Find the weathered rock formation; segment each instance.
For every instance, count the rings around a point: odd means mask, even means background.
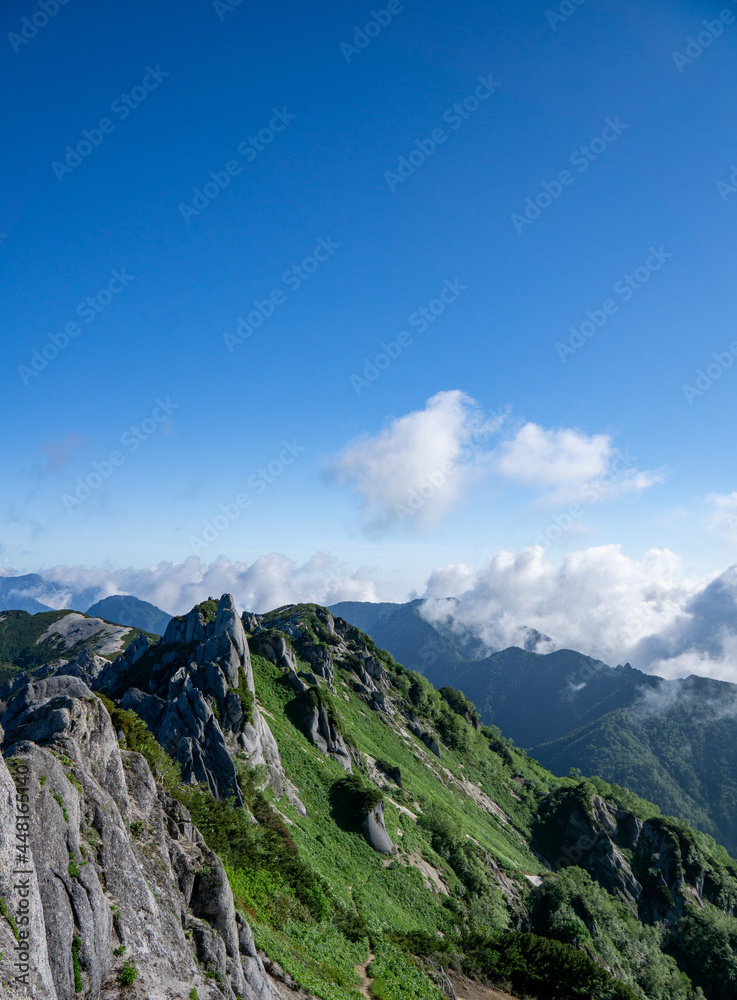
[[[705,900],[725,908],[719,883],[713,880],[713,872],[706,868],[692,833],[682,824],[667,819],[655,818],[644,821],[625,810],[617,808],[582,785],[577,788],[558,791],[543,802],[533,841],[554,870],[574,865],[587,869],[593,878],[628,904],[641,920],[648,922],[666,921],[673,926],[683,916],[686,903],[692,902],[701,906]]]
[[[263,765],[277,796],[286,791],[299,810],[304,810],[293,787],[286,781],[276,742],[257,704],[248,641],[231,595],[222,595],[214,614],[200,605],[181,618],[172,618],[160,643],[149,650],[142,647],[117,661],[100,680],[113,696],[122,694],[121,707],[136,710],[162,745],[179,764],[185,781],[204,783],[217,798],[232,796],[242,804],[233,756],[240,749],[251,766]]]
[[[336,760],[346,772],[352,772],[351,756],[329,708],[316,688],[306,689],[300,698],[300,707],[302,723],[309,739],[320,751]]]
[[[90,1000],[120,997],[125,974],[135,977],[125,996],[153,1000],[185,1000],[195,988],[200,999],[272,1000],[272,991],[257,954],[249,927],[235,911],[232,894],[220,860],[206,846],[185,808],[156,785],[144,757],[121,749],[105,706],[78,677],[63,676],[27,681],[3,714],[5,760],[0,760],[0,893],[3,903],[0,932],[6,998],[72,1000],[81,989]],[[9,956],[20,956],[15,968]]]
[[[362,831],[367,842],[374,850],[380,853],[396,853],[397,849],[386,830],[384,819],[384,803],[380,801],[370,811],[365,818],[362,825]]]

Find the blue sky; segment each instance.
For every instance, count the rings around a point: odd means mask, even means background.
[[[653,548],[675,552],[684,573],[703,578],[734,561],[737,499],[734,471],[737,207],[734,68],[737,49],[737,4],[588,1],[555,18],[556,4],[398,2],[353,43],[372,18],[370,4],[215,5],[205,0],[158,6],[135,2],[102,9],[86,0],[63,3],[46,22],[38,4],[9,0],[2,7],[0,83],[5,94],[0,259],[3,315],[0,380],[6,417],[0,494],[1,558],[7,572],[61,565],[115,568],[254,560],[274,551],[303,566],[319,551],[377,582],[365,595],[402,597],[447,563],[478,566],[502,550],[518,552],[538,542],[558,564],[573,552],[609,545],[636,562]],[[688,399],[684,391],[710,363],[717,377]],[[251,336],[224,342],[256,310]],[[593,312],[593,336],[569,339]],[[423,331],[420,308],[438,312]]]

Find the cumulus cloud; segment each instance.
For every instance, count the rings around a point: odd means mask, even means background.
[[[616,448],[609,434],[588,435],[571,428],[547,429],[529,421],[510,428],[504,441],[493,440],[507,427],[511,406],[488,418],[477,402],[459,389],[436,393],[422,409],[392,420],[376,435],[365,435],[342,450],[330,465],[330,470],[339,483],[353,489],[360,502],[364,527],[374,531],[399,526],[416,530],[434,527],[465,498],[472,484],[484,476],[494,475],[498,484],[511,483],[529,487],[538,506],[563,506],[575,501],[592,504],[628,493],[639,493],[664,479],[664,469],[640,471],[630,453]]]
[[[619,546],[611,545],[571,553],[559,564],[553,563],[538,546],[517,553],[499,552],[477,570],[465,565],[440,568],[429,577],[423,614],[454,624],[466,634],[470,629],[481,637],[488,651],[518,644],[525,625],[551,637],[555,648],[572,648],[611,664],[630,662],[641,669],[672,678],[696,673],[737,681],[737,566],[711,579],[689,580],[678,558],[669,550],[651,550],[640,560],[624,556]],[[446,585],[463,581],[466,586],[452,612],[438,599],[447,596]]]
[[[737,541],[737,491],[729,494],[719,494],[715,493],[709,494],[706,498],[709,528],[727,540],[733,542]]]
[[[630,454],[616,449],[610,436],[602,434],[587,435],[575,429],[546,429],[529,421],[499,448],[495,462],[496,471],[505,478],[541,491],[537,502],[548,506],[563,505],[575,501],[594,502],[632,492],[639,492],[662,480],[664,473],[662,469],[644,472],[637,469]]]
[[[643,638],[634,651],[634,655],[646,661],[653,672],[673,677],[691,674],[701,674],[724,680],[737,681],[737,566],[731,566],[702,587],[691,593],[669,626]]]
[[[434,527],[445,514],[463,499],[468,488],[488,466],[490,454],[485,444],[500,425],[506,414],[486,416],[476,401],[459,390],[441,391],[428,400],[424,408],[392,420],[377,435],[364,437],[346,447],[332,462],[331,470],[339,482],[352,488],[359,497],[365,525],[370,529],[383,530],[393,525],[421,528]]]
[[[151,567],[110,570],[95,568],[56,566],[43,571],[44,582],[36,588],[26,587],[23,595],[57,609],[71,607],[82,611],[104,597],[120,594],[130,594],[152,603],[169,613],[182,614],[210,595],[217,597],[224,593],[233,593],[239,609],[264,612],[288,603],[309,602],[330,604],[345,600],[376,601],[380,599],[376,583],[365,568],[351,572],[329,553],[318,552],[302,565],[277,552],[263,555],[251,563],[221,559],[205,565],[196,556],[179,563],[163,562]],[[5,569],[4,576],[15,575],[14,571]]]
[[[667,550],[652,550],[639,559],[628,557],[614,544],[570,553],[559,564],[552,561],[541,547],[495,554],[479,567],[461,563],[439,567],[430,574],[424,593],[423,615],[454,629],[475,656],[516,644],[544,652],[557,648],[571,648],[613,665],[626,662],[645,671],[672,679],[697,674],[737,683],[737,565],[703,578],[689,578],[677,556]],[[144,568],[108,569],[59,566],[42,570],[43,584],[24,587],[24,595],[56,608],[73,607],[82,611],[101,598],[115,594],[132,594],[171,613],[182,613],[211,594],[233,593],[240,609],[263,612],[288,603],[315,602],[406,600],[408,595],[367,568],[349,569],[329,553],[319,552],[302,564],[278,553],[265,554],[251,562],[220,559],[206,565],[194,556],[180,563],[164,563]],[[15,573],[7,568],[0,570],[0,581]]]

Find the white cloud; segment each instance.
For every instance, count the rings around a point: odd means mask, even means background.
[[[571,429],[546,430],[536,424],[528,422],[508,441],[501,447],[498,462],[499,471],[508,478],[531,485],[547,488],[552,488],[573,483],[577,484],[600,476],[606,471],[612,450],[611,439],[605,435],[587,436]]]
[[[556,648],[572,648],[612,664],[628,662],[642,669],[677,677],[684,664],[675,659],[701,644],[708,654],[699,661],[708,674],[706,661],[712,656],[715,677],[730,670],[737,681],[737,660],[729,667],[723,645],[714,644],[707,651],[702,638],[717,624],[727,626],[737,588],[737,580],[726,581],[727,573],[712,581],[687,579],[679,559],[667,550],[652,550],[638,560],[626,556],[614,544],[571,553],[559,564],[553,563],[538,546],[517,553],[499,552],[474,573],[470,567],[437,569],[428,582],[426,615],[438,614],[433,600],[450,595],[442,590],[447,581],[465,579],[468,584],[454,612],[454,619],[465,632],[469,627],[481,636],[490,650],[517,643],[525,625],[551,637]],[[737,632],[737,613],[733,613],[733,631]]]
[[[618,545],[577,550],[555,564],[540,547],[497,553],[479,567],[459,563],[437,568],[430,574],[424,594],[426,615],[459,627],[464,637],[479,636],[489,651],[526,643],[530,627],[552,638],[552,643],[538,647],[540,653],[552,648],[572,648],[613,665],[626,662],[646,671],[670,678],[696,673],[737,683],[737,565],[705,578],[689,578],[677,556],[667,550],[651,550],[638,560],[624,555]],[[211,594],[233,593],[239,608],[263,612],[288,603],[315,602],[406,600],[407,595],[369,569],[350,570],[329,553],[318,552],[302,564],[278,553],[265,554],[252,562],[219,559],[206,566],[194,556],[181,563],[165,563],[143,568],[110,569],[57,566],[42,570],[43,579],[55,582],[57,590],[51,596],[47,586],[26,594],[55,607],[75,606],[82,611],[100,598],[118,593],[133,594],[171,613],[183,613]]]
[[[561,507],[574,501],[590,504],[644,490],[664,479],[664,469],[640,471],[629,454],[615,447],[609,434],[587,435],[573,428],[547,429],[529,421],[516,429],[506,440],[492,448],[491,437],[499,431],[512,407],[488,419],[476,401],[459,390],[439,392],[427,401],[425,408],[391,420],[377,435],[366,435],[349,445],[331,462],[330,470],[340,483],[352,488],[360,500],[363,525],[370,530],[385,530],[393,526],[426,529],[434,527],[467,496],[470,486],[484,476],[495,474],[498,481],[521,484],[533,490],[535,504]]]
[[[706,498],[709,528],[727,540],[733,542],[737,541],[737,491],[729,494],[719,494],[715,493],[709,494]]]
[[[547,430],[529,421],[499,448],[495,462],[496,472],[509,480],[529,486],[542,492],[537,502],[549,506],[564,505],[576,500],[590,503],[632,492],[640,492],[663,479],[663,470],[639,471],[629,453],[615,449],[610,436],[601,434],[590,436],[569,428]]]
[[[174,614],[184,613],[210,595],[217,597],[224,593],[233,593],[239,608],[264,612],[288,603],[309,602],[330,604],[345,600],[379,601],[377,585],[365,568],[351,572],[329,553],[317,553],[302,566],[278,552],[259,557],[251,563],[220,558],[207,566],[195,556],[180,563],[165,562],[146,568],[107,569],[60,566],[43,569],[44,581],[54,581],[55,589],[51,592],[46,584],[38,588],[38,593],[29,590],[24,594],[56,608],[72,607],[82,611],[104,597],[119,594],[131,594]],[[12,570],[5,570],[4,575],[15,575]]]
[[[383,530],[393,525],[426,528],[436,525],[446,513],[463,499],[468,488],[488,466],[489,453],[483,445],[497,429],[504,417],[486,417],[475,400],[459,390],[439,392],[427,401],[425,408],[392,420],[377,435],[364,437],[345,448],[332,463],[332,471],[338,481],[353,488],[360,498],[364,523],[368,528]]]

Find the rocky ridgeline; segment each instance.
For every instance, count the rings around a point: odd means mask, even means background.
[[[395,705],[386,700],[391,688],[384,668],[361,632],[340,618],[335,619],[327,609],[313,605],[300,605],[278,609],[265,615],[243,614],[244,624],[251,634],[251,643],[253,650],[283,668],[289,675],[290,683],[299,692],[318,685],[318,679],[322,680],[337,694],[334,686],[336,663],[353,674],[353,689],[371,709],[395,715]],[[311,671],[298,671],[297,656],[311,665]]]
[[[145,758],[126,749],[96,691],[110,696],[121,708],[134,710],[180,767],[184,782],[203,784],[217,799],[231,796],[242,803],[235,760],[262,766],[277,796],[284,794],[304,813],[296,788],[287,781],[274,737],[256,700],[250,649],[282,668],[295,693],[304,731],[315,746],[349,772],[362,761],[358,749],[344,736],[337,704],[348,683],[369,709],[381,713],[389,725],[419,733],[420,722],[399,709],[383,657],[357,629],[312,605],[284,608],[265,616],[238,615],[231,595],[209,600],[170,622],[158,645],[140,636],[112,663],[89,649],[12,679],[0,688],[0,722],[5,732],[0,769],[0,952],[18,958],[17,981],[5,974],[4,996],[68,1000],[82,993],[93,1000],[122,996],[121,977],[134,966],[137,976],[124,995],[153,1000],[185,1000],[195,988],[200,1000],[269,1000],[280,987],[264,971],[247,924],[237,912],[222,864],[206,845],[185,808],[156,784]],[[396,851],[384,825],[383,803],[379,800],[363,818],[363,834],[371,847],[382,854]],[[421,738],[437,754],[434,738],[422,729]]]
[[[594,879],[627,904],[641,921],[648,923],[666,922],[673,928],[683,916],[686,903],[695,903],[700,909],[705,902],[712,903],[733,917],[737,911],[737,899],[725,897],[723,873],[716,873],[706,864],[693,835],[686,825],[667,818],[654,818],[646,821],[605,801],[583,783],[579,787],[554,793],[543,803],[533,841],[554,871],[572,865],[586,869]]]
[[[24,679],[2,714],[5,759],[0,761],[0,893],[4,918],[0,918],[0,949],[4,954],[4,997],[42,1000],[71,1000],[81,993],[95,1000],[122,996],[155,1000],[185,1000],[195,988],[200,1000],[241,997],[245,1000],[269,1000],[274,995],[245,920],[236,912],[228,881],[219,858],[209,851],[185,808],[158,787],[143,756],[121,748],[106,708],[79,677],[59,675],[44,679]],[[120,987],[133,969],[137,974],[131,986]]]
[[[298,696],[299,715],[304,731],[314,746],[339,763],[346,772],[352,773],[354,764],[361,765],[360,752],[347,742],[341,730],[341,719],[332,701],[323,695],[324,689],[339,699],[335,673],[336,665],[344,668],[352,677],[352,689],[371,710],[384,713],[388,719],[396,717],[397,713],[388,676],[374,649],[367,645],[365,635],[319,605],[286,606],[262,616],[249,613],[244,614],[243,623],[250,633],[250,644],[253,651],[281,668]],[[378,853],[394,853],[396,848],[385,828],[383,803],[378,801],[364,818],[362,828],[366,841]],[[298,658],[310,665],[310,670],[300,670]]]
[[[133,646],[97,678],[97,687],[120,699],[121,708],[133,710],[143,719],[158,741],[180,766],[184,782],[200,782],[219,799],[231,795],[242,805],[233,756],[238,750],[251,766],[263,765],[278,797],[286,791],[299,810],[304,811],[293,787],[286,780],[275,740],[257,704],[247,636],[231,595],[223,595],[219,602],[208,601],[181,617],[172,619],[159,644],[151,649],[142,642]]]

